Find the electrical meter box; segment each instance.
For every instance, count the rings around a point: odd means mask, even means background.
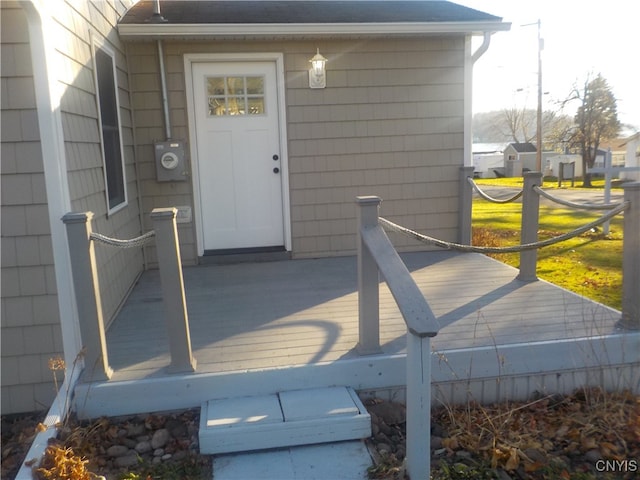
[[[187,175],[185,157],[185,142],[178,140],[172,140],[164,142],[157,142],[155,145],[155,155],[157,174],[157,181],[161,182],[174,181],[186,181]]]

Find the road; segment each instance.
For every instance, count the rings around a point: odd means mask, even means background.
[[[550,194],[563,200],[581,204],[583,203],[598,204],[604,203],[604,191],[600,189],[573,189],[556,188],[547,190]],[[516,194],[520,189],[510,187],[484,186],[479,187],[488,195],[497,199],[506,199]],[[620,203],[623,199],[623,191],[619,189],[611,190],[610,203]],[[541,204],[551,206],[563,207],[562,206],[543,197],[541,197]],[[474,191],[474,197],[478,193]],[[518,202],[522,201],[519,198]]]

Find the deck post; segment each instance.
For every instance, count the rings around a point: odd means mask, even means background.
[[[429,336],[421,337],[408,331],[407,335],[406,398],[407,405],[406,422],[406,446],[407,472],[410,479],[430,479],[430,440],[431,390],[431,349]]]
[[[458,222],[459,234],[458,243],[465,245],[471,245],[472,241],[472,215],[473,193],[473,188],[467,179],[473,177],[474,166],[464,166],[459,168],[459,215]]]
[[[357,212],[358,224],[357,257],[358,284],[359,334],[359,341],[356,347],[357,352],[361,355],[377,354],[381,352],[379,328],[379,271],[375,260],[362,240],[361,230],[378,226],[378,211],[381,200],[378,196],[359,196],[355,199],[358,206]]]
[[[76,299],[82,345],[84,352],[85,378],[89,381],[105,381],[111,378],[113,371],[109,364],[99,282],[96,266],[94,241],[91,240],[93,212],[67,213],[61,218],[66,227],[69,247],[74,290]]]
[[[534,190],[534,186],[541,186],[542,172],[528,172],[524,174],[524,180],[522,206],[521,233],[521,244],[535,243],[538,239],[539,217],[539,207],[540,201],[539,196]],[[537,261],[537,249],[520,251],[520,270],[517,279],[529,282],[538,280],[536,273]]]
[[[152,211],[151,216],[155,232],[157,252],[157,258],[159,266],[165,315],[165,320],[167,325],[171,359],[171,363],[167,370],[171,373],[194,372],[196,368],[196,361],[192,354],[187,310],[176,221],[177,209],[170,206],[170,208],[157,208]]]
[[[624,202],[629,202],[629,208],[624,212],[623,229],[623,270],[622,315],[619,325],[623,328],[634,330],[640,330],[640,297],[638,290],[640,283],[640,182],[624,183]]]

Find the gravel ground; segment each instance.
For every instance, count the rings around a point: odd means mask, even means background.
[[[586,479],[627,480],[640,478],[640,396],[626,392],[610,394],[595,389],[586,391],[580,390],[569,396],[551,395],[533,399],[529,402],[509,403],[487,406],[470,404],[465,406],[433,409],[431,435],[431,466],[433,480],[475,479],[524,480]],[[372,437],[367,441],[377,464],[370,472],[370,478],[393,479],[404,479],[403,463],[406,451],[405,442],[405,407],[401,404],[375,400],[364,402],[372,417]]]
[[[66,425],[60,427],[56,445],[64,449],[71,448],[76,458],[87,459],[86,469],[109,480],[117,480],[130,473],[146,476],[131,478],[160,478],[170,480],[197,480],[211,478],[211,456],[199,456],[198,433],[199,409],[185,411],[98,419],[90,422],[78,422],[72,416]],[[16,419],[3,419],[2,478],[11,479],[15,476],[35,434],[40,418],[37,414]],[[45,459],[45,465],[50,468],[61,460]]]
[[[607,394],[598,390],[576,392],[569,396],[545,396],[526,402],[483,406],[470,404],[462,407],[434,409],[432,416],[431,443],[431,464],[433,480],[475,479],[496,479],[500,480],[591,479],[636,479],[640,470],[640,397],[629,393]],[[211,457],[198,454],[198,409],[188,411],[100,419],[87,423],[71,420],[60,429],[59,442],[87,460],[88,470],[111,480],[119,479],[128,472],[135,472],[141,478],[160,478],[168,480],[202,480],[212,478]],[[406,411],[403,404],[367,399],[365,403],[372,417],[372,435],[367,442],[376,464],[369,472],[370,478],[397,480],[404,478],[405,436]],[[43,414],[2,417],[2,479],[12,480],[22,463]],[[598,471],[608,464],[610,472]]]

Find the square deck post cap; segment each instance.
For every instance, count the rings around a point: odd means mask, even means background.
[[[176,217],[178,209],[174,207],[165,207],[163,208],[154,208],[150,215],[152,219],[170,219]]]
[[[70,212],[64,215],[62,218],[63,223],[67,224],[71,224],[86,223],[89,221],[91,221],[94,215],[92,211],[86,212]]]
[[[380,197],[376,196],[357,196],[356,198],[356,202],[360,205],[378,205],[380,204],[382,200]]]

